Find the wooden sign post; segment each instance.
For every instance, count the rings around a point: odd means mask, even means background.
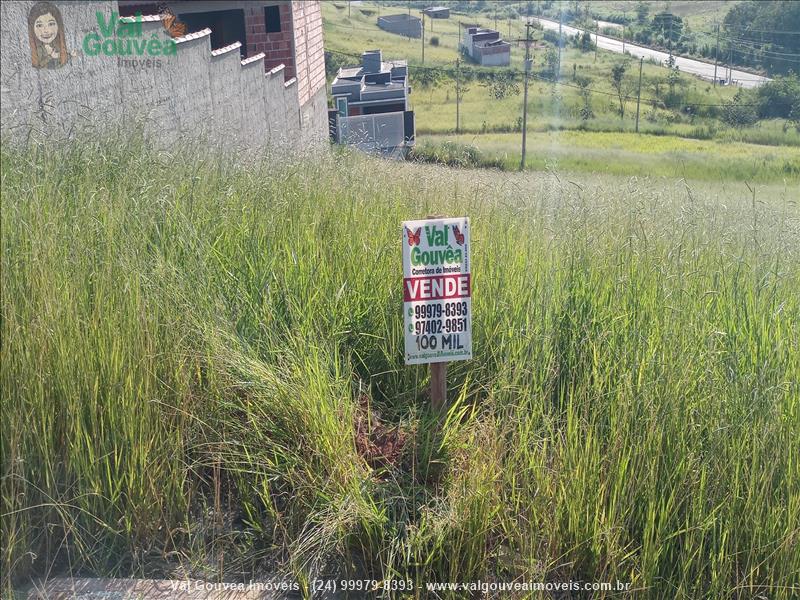
[[[469,218],[456,218],[430,217],[424,220],[404,222],[402,227],[405,360],[406,364],[431,364],[430,394],[433,407],[438,410],[446,406],[447,387],[446,378],[448,361],[472,359],[471,328],[471,280],[469,256],[470,242]]]
[[[447,405],[447,362],[442,362],[438,363],[431,363],[430,368],[431,376],[430,391],[432,406],[438,410]]]

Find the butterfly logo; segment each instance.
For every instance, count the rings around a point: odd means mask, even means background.
[[[159,12],[163,26],[170,36],[174,38],[181,37],[187,33],[187,25],[179,21],[177,17],[169,7],[162,5]]]
[[[416,232],[412,232],[409,228],[406,228],[409,246],[419,245],[421,241],[421,228],[417,228]]]
[[[462,233],[457,225],[452,225],[453,229],[456,240],[456,242],[460,245],[464,245],[465,239],[465,237],[463,233]]]

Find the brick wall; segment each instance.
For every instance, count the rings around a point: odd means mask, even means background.
[[[291,4],[293,27],[295,35],[294,46],[296,62],[296,75],[298,79],[299,104],[303,105],[326,87],[321,6],[320,1],[293,0]]]
[[[245,19],[247,42],[247,55],[252,56],[261,52],[265,54],[265,66],[267,71],[281,64],[285,65],[284,76],[287,81],[296,76],[296,72],[292,39],[293,35],[292,6],[287,3],[282,3],[279,7],[280,14],[281,32],[266,33],[265,17],[263,5],[253,5],[245,8]]]

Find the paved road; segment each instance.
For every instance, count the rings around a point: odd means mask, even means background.
[[[714,64],[676,56],[675,60],[676,64],[682,72],[696,75],[713,82],[714,74]],[[625,51],[635,57],[647,60],[654,59],[665,65],[669,57],[668,53],[625,42]],[[756,87],[771,79],[739,70],[733,69],[730,75],[733,84],[746,88],[752,88]],[[623,53],[622,42],[616,39],[590,33],[592,40],[596,42],[599,48],[619,53]],[[545,29],[558,30],[559,22],[541,18],[537,19]],[[571,36],[582,32],[584,30],[562,24],[562,33]],[[717,69],[717,78],[725,78],[727,74],[726,68],[720,65]]]

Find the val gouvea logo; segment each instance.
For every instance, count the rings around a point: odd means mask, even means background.
[[[68,52],[66,42],[63,20],[60,10],[50,2],[38,2],[32,6],[28,16],[28,28],[32,66],[38,69],[55,69],[64,66],[75,53]]]
[[[163,40],[155,31],[149,38],[143,35],[143,21],[141,13],[137,13],[135,17],[120,19],[118,13],[113,12],[107,17],[99,10],[96,14],[98,29],[85,35],[82,46],[83,52],[88,56],[102,56],[117,57],[119,66],[161,66],[160,57],[174,56],[177,52],[176,40],[170,38]],[[169,11],[160,15],[167,32],[174,37],[185,32],[185,26],[181,27],[174,14]]]

